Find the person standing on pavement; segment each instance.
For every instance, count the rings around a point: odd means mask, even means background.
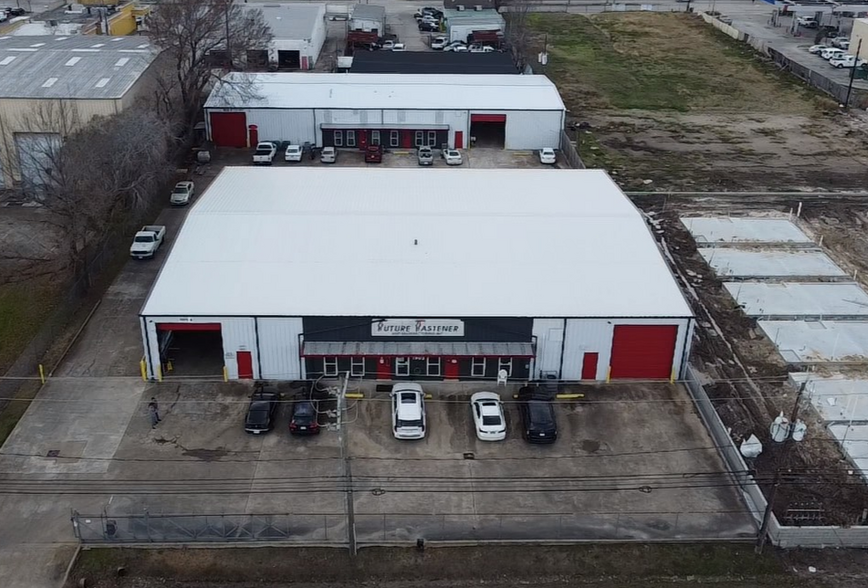
[[[152,428],[155,428],[157,423],[161,422],[158,404],[155,398],[156,397],[152,397],[148,405],[149,414],[152,426]]]

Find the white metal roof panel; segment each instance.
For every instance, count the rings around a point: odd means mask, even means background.
[[[141,314],[149,316],[366,316],[685,317],[693,316],[640,213],[602,170],[441,169],[299,168],[226,167],[192,208]]]
[[[108,43],[106,37],[84,35],[67,37],[47,36],[0,37],[0,98],[32,98],[109,99],[121,98],[144,73],[158,55],[158,50],[141,37],[115,37]]]
[[[236,72],[227,76],[227,83],[219,83],[206,102],[205,108],[238,108],[397,109],[484,110],[564,110],[564,105],[556,87],[546,76],[537,75],[397,74],[266,73]]]

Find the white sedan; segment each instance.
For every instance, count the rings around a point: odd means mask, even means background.
[[[458,165],[462,165],[463,161],[462,157],[461,152],[456,149],[443,149],[441,152],[441,157],[445,160],[446,164],[451,166]]]
[[[812,54],[818,54],[822,52],[822,51],[826,49],[831,48],[831,46],[822,44],[817,44],[819,45],[814,45],[808,48],[808,52]]]
[[[300,162],[302,159],[303,151],[301,145],[288,145],[285,152],[285,161],[290,162]]]
[[[434,38],[431,43],[431,48],[435,50],[442,50],[448,43],[447,37],[440,37]]]
[[[845,67],[849,68],[862,66],[865,62],[861,59],[857,59],[854,55],[849,55],[837,56],[829,60],[830,65],[840,69]]]
[[[556,154],[554,148],[542,148],[539,153],[539,158],[541,163],[551,165],[556,163]]]
[[[171,205],[179,206],[188,205],[193,196],[194,192],[194,183],[191,181],[183,181],[176,184],[171,195],[170,200]]]
[[[502,403],[498,394],[491,392],[479,392],[471,395],[471,408],[477,437],[483,441],[499,441],[506,438],[506,423]]]

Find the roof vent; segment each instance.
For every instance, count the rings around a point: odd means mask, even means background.
[[[115,64],[115,67],[121,67],[127,64],[130,60],[130,58],[126,57],[122,57],[124,58],[120,58]]]
[[[16,56],[9,56],[0,60],[0,65],[8,65],[13,62],[16,58]]]

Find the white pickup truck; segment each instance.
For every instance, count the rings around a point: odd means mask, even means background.
[[[166,226],[154,225],[148,225],[141,228],[136,234],[130,249],[130,254],[133,258],[140,259],[153,258],[156,252],[162,244],[166,230]]]
[[[253,165],[271,165],[277,152],[277,144],[270,142],[258,142],[253,158]]]

